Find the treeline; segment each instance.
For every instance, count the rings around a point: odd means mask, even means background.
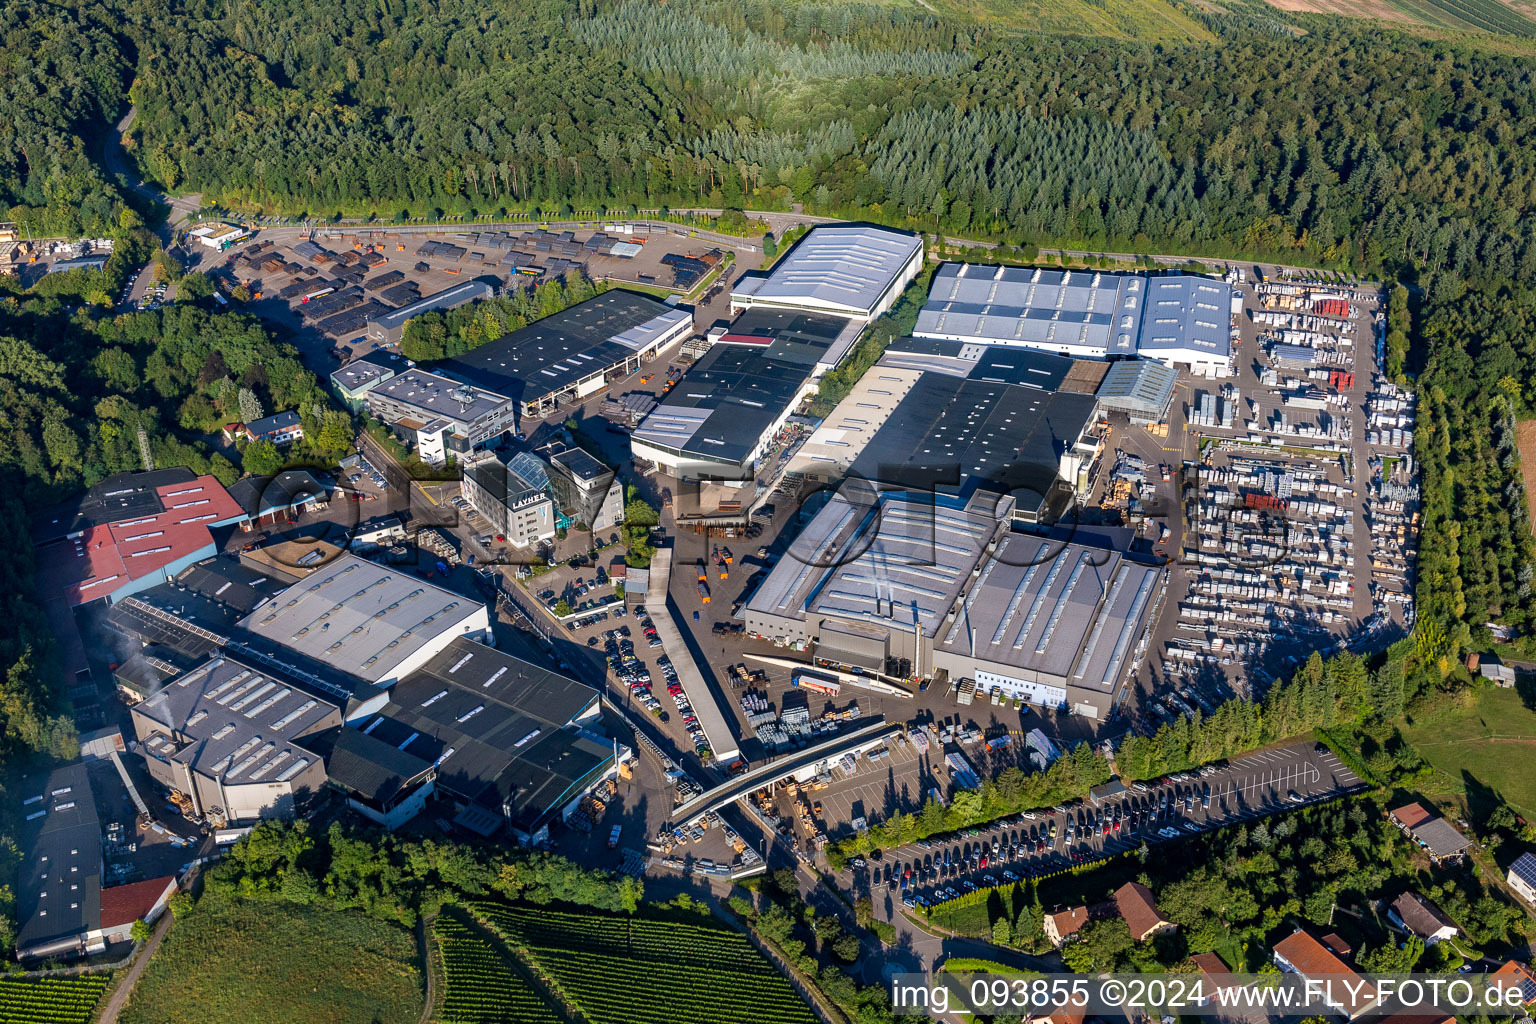
[[[989,234],[1003,224],[1010,238],[1080,238],[1128,245],[1140,235],[1179,248],[1211,235],[1193,164],[1175,167],[1151,132],[1080,118],[1044,118],[1016,109],[975,108],[957,116],[953,108],[931,106],[899,113],[863,148],[870,175],[853,196],[858,206],[877,206],[908,217],[934,220],[947,230],[962,233],[978,225]]]
[[[456,356],[522,328],[534,321],[574,306],[608,290],[607,282],[591,282],[579,270],[568,270],[563,279],[548,281],[529,289],[515,287],[495,298],[443,312],[428,313],[408,321],[402,334],[401,351],[405,357],[417,361],[430,361]]]
[[[847,38],[848,31],[870,20],[844,8],[840,25],[789,33],[789,39],[772,38],[752,28],[752,13],[770,18],[768,3],[732,5],[739,21],[729,27],[709,17],[725,8],[699,5],[692,11],[687,5],[659,7],[630,0],[608,13],[573,23],[575,40],[609,55],[618,55],[638,71],[719,83],[865,78],[879,76],[945,77],[969,67],[973,60],[965,51],[942,51],[924,48],[904,48],[893,38],[855,40]],[[907,22],[905,14],[894,14],[885,25],[894,30]],[[816,36],[819,43],[799,42],[794,36]],[[806,5],[809,12],[828,11]],[[790,27],[781,20],[781,32]]]
[[[1086,797],[1089,789],[1111,779],[1110,765],[1104,755],[1086,743],[1079,743],[1042,772],[1025,773],[1017,767],[1008,767],[995,778],[982,781],[979,789],[954,791],[947,806],[931,796],[918,814],[898,813],[860,833],[828,845],[825,850],[833,870],[840,870],[851,858],[878,849],[891,848],[1021,812]]]
[[[863,950],[858,932],[846,929],[837,911],[819,912],[800,895],[796,873],[793,868],[782,868],[744,883],[747,888],[735,891],[726,901],[730,911],[763,941],[791,964],[825,1000],[840,1009],[847,1019],[858,1024],[894,1024],[897,1020],[884,985],[861,985],[857,968]],[[874,919],[871,901],[861,897],[855,908],[857,926],[885,932],[882,939],[894,939],[894,929]]]
[[[1149,779],[1222,759],[1278,741],[1338,725],[1351,725],[1370,720],[1389,720],[1403,713],[1405,683],[1401,661],[1392,657],[1374,672],[1356,655],[1346,650],[1325,661],[1316,650],[1289,680],[1269,687],[1260,703],[1238,697],[1227,700],[1206,717],[1199,712],[1162,725],[1152,737],[1129,733],[1116,752],[1116,767],[1125,779]]]
[[[1414,448],[1422,473],[1422,520],[1416,595],[1419,623],[1416,633],[1420,653],[1446,670],[1473,641],[1485,649],[1491,639],[1483,625],[1498,620],[1528,632],[1536,622],[1536,556],[1516,439],[1516,421],[1532,416],[1536,370],[1536,294],[1527,283],[1464,289],[1456,282],[1441,279],[1432,290],[1437,295],[1415,315],[1415,336],[1426,359],[1416,381],[1419,405]]]
[[[1230,757],[1278,741],[1338,726],[1373,725],[1398,719],[1410,702],[1432,697],[1441,675],[1437,668],[1412,655],[1414,641],[1402,641],[1373,669],[1352,652],[1345,651],[1325,660],[1316,650],[1289,680],[1271,686],[1259,703],[1235,696],[1207,715],[1196,714],[1163,724],[1153,736],[1127,733],[1114,753],[1114,769],[1124,781],[1151,779]],[[983,781],[979,789],[953,792],[948,806],[930,797],[918,814],[898,814],[860,834],[828,846],[828,857],[835,867],[876,848],[889,848],[980,823],[1086,796],[1088,789],[1111,778],[1111,766],[1101,753],[1081,743],[1045,771],[1026,774],[1016,767],[1007,768],[994,780]]]
[[[539,904],[563,902],[609,911],[633,911],[643,897],[643,884],[632,876],[582,869],[565,858],[542,852],[516,852],[428,839],[409,839],[374,830],[352,830],[334,822],[323,836],[312,833],[307,822],[262,822],[232,847],[227,858],[204,876],[208,890],[248,900],[288,902],[337,910],[354,910],[409,927],[425,914],[466,897],[492,894]]]
[[[53,3],[40,0],[16,0],[0,6],[0,219],[22,224],[33,237],[99,235],[120,224],[119,193],[96,158],[96,142],[121,111],[126,80],[132,75],[132,56],[114,32],[124,14],[115,3],[93,0]]]
[[[1285,257],[1355,267],[1448,272],[1467,280],[1529,278],[1536,269],[1531,213],[1534,107],[1518,59],[1337,20],[1309,21],[1306,34],[1277,34],[1263,19],[1217,18],[1223,43],[1167,46],[1005,33],[888,8],[696,1],[662,8],[541,0],[488,23],[460,5],[416,2],[385,12],[364,4],[339,4],[322,11],[291,2],[172,14],[156,30],[156,62],[138,68],[138,157],[164,184],[291,210],[434,208],[455,212],[566,205],[777,205],[797,199],[815,209],[1007,241]]]

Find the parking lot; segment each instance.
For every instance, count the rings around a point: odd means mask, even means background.
[[[886,893],[910,908],[939,904],[960,894],[1098,860],[1140,846],[1172,842],[1204,831],[1302,807],[1359,789],[1364,783],[1323,746],[1304,743],[1250,754],[1223,765],[1215,765],[1148,783],[1135,783],[1122,793],[1097,801],[1079,801],[1042,813],[1030,813],[889,851],[876,859],[858,860],[835,876],[856,895]],[[884,901],[894,915],[893,899]]]

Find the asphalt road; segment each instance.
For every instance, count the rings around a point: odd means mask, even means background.
[[[156,229],[163,245],[169,246],[172,242],[175,225],[194,216],[202,207],[200,192],[173,197],[143,182],[123,148],[122,139],[136,118],[137,108],[132,106],[105,136],[102,151],[103,162],[109,174],[122,180],[126,186],[144,198],[169,207],[170,215]]]

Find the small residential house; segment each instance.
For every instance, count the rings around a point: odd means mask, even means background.
[[[1536,905],[1536,856],[1529,852],[1524,852],[1512,863],[1507,873],[1507,883],[1519,896],[1529,904]]]
[[[1487,985],[1501,989],[1515,989],[1519,991],[1522,1005],[1528,1009],[1536,1004],[1536,973],[1527,965],[1512,960],[1507,962],[1487,976]]]
[[[1460,930],[1434,902],[1415,892],[1407,891],[1393,901],[1388,910],[1389,919],[1410,933],[1424,940],[1427,945],[1432,945],[1444,940],[1454,938]]]
[[[1138,942],[1144,942],[1156,935],[1175,930],[1177,926],[1162,916],[1149,889],[1135,881],[1127,883],[1115,892],[1113,899],[1119,915],[1126,923],[1134,940]]]
[[[1394,824],[1426,852],[1434,863],[1438,864],[1458,860],[1470,845],[1470,841],[1441,817],[1415,802],[1389,811],[1389,815]]]
[[[302,439],[304,435],[301,418],[297,412],[289,410],[246,423],[232,423],[225,426],[222,433],[229,442],[241,439],[249,441],[266,440],[281,448]]]
[[[1087,906],[1075,906],[1044,915],[1043,924],[1043,931],[1054,947],[1059,948],[1076,935],[1090,920]]]
[[[1294,933],[1278,942],[1272,950],[1273,961],[1283,971],[1295,974],[1305,979],[1344,978],[1353,983],[1358,974],[1314,936],[1298,928]],[[1362,985],[1352,994],[1346,992],[1344,996],[1349,1002],[1334,1004],[1333,1008],[1350,1019],[1360,1016],[1380,1002],[1380,994],[1371,985]]]

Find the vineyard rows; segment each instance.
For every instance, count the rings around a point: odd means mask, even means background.
[[[563,1017],[549,1006],[522,978],[511,970],[500,953],[492,945],[458,920],[445,914],[438,917],[432,926],[443,970],[445,991],[440,1012],[434,1018],[435,1024],[564,1024]]]
[[[483,902],[472,905],[472,911],[514,948],[525,952],[536,970],[558,988],[568,1002],[594,1024],[814,1024],[815,1017],[786,981],[740,933],[723,927],[591,913],[572,913]]]
[[[110,977],[109,973],[79,976],[46,978],[31,980],[0,980],[0,1024],[87,1024]]]

